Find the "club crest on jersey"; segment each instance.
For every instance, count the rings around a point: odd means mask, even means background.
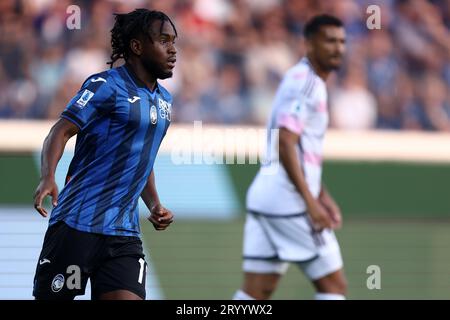
[[[63,275],[61,274],[59,274],[55,276],[52,281],[51,286],[52,291],[56,293],[57,292],[58,292],[63,288],[65,279]]]
[[[159,109],[160,117],[169,121],[171,121],[171,108],[173,106],[169,103],[159,98],[158,100],[159,104]]]
[[[156,124],[157,120],[157,113],[156,106],[152,105],[150,109],[150,116],[151,124]]]
[[[87,89],[85,89],[81,96],[76,102],[76,103],[81,109],[84,108],[89,101],[94,95],[94,93]]]

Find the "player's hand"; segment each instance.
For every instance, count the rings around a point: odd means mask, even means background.
[[[341,211],[338,205],[328,193],[324,193],[319,196],[319,201],[323,206],[326,210],[329,216],[331,217],[333,224],[332,228],[334,229],[338,229],[342,227],[342,216]]]
[[[152,207],[150,217],[149,215],[148,219],[153,225],[156,230],[161,231],[166,229],[173,221],[174,216],[173,215],[171,211],[165,208],[160,204],[157,204]]]
[[[322,203],[332,220],[333,224],[332,228],[334,229],[338,229],[342,227],[342,215],[339,207],[335,204],[326,204]]]
[[[58,192],[58,188],[54,180],[50,178],[42,178],[35,192],[34,197],[34,207],[43,217],[47,217],[48,213],[42,205],[44,198],[49,195],[52,197],[52,204],[55,208],[57,206]]]
[[[328,213],[326,209],[319,201],[315,200],[308,206],[308,213],[313,225],[314,229],[319,232],[326,228],[333,228],[333,221],[331,217]]]

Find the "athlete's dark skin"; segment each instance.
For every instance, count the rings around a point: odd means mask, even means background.
[[[171,77],[176,58],[175,40],[176,36],[175,31],[169,22],[165,22],[161,31],[161,20],[156,20],[151,26],[148,35],[141,35],[130,41],[130,53],[126,63],[143,83],[152,91],[154,90],[158,79],[163,79]],[[67,120],[61,117],[51,129],[44,142],[41,161],[42,165],[40,182],[34,196],[34,207],[43,217],[47,217],[48,213],[42,205],[45,196],[51,196],[53,206],[57,206],[58,190],[55,180],[55,171],[58,163],[63,153],[68,140],[79,132],[79,127]],[[165,230],[173,221],[173,213],[161,205],[155,185],[154,171],[153,170],[141,195],[150,212],[148,219],[158,231]],[[117,290],[102,294],[98,299],[103,300],[142,300],[139,296],[130,291],[124,290]]]

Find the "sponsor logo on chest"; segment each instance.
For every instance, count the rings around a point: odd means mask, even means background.
[[[171,111],[172,105],[164,100],[160,98],[158,98],[158,104],[160,116],[162,119],[166,119],[169,121],[171,121]]]

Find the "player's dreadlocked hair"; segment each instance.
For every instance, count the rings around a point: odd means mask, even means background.
[[[108,62],[111,68],[118,59],[122,58],[126,61],[128,59],[130,51],[129,46],[130,40],[137,36],[139,34],[149,35],[151,41],[154,41],[149,34],[150,27],[154,21],[159,20],[161,21],[160,31],[161,33],[165,22],[168,21],[174,29],[176,36],[177,32],[175,26],[169,17],[161,11],[152,11],[145,9],[135,9],[134,11],[124,14],[115,14],[115,23],[111,31],[111,44],[112,48],[111,61]]]

